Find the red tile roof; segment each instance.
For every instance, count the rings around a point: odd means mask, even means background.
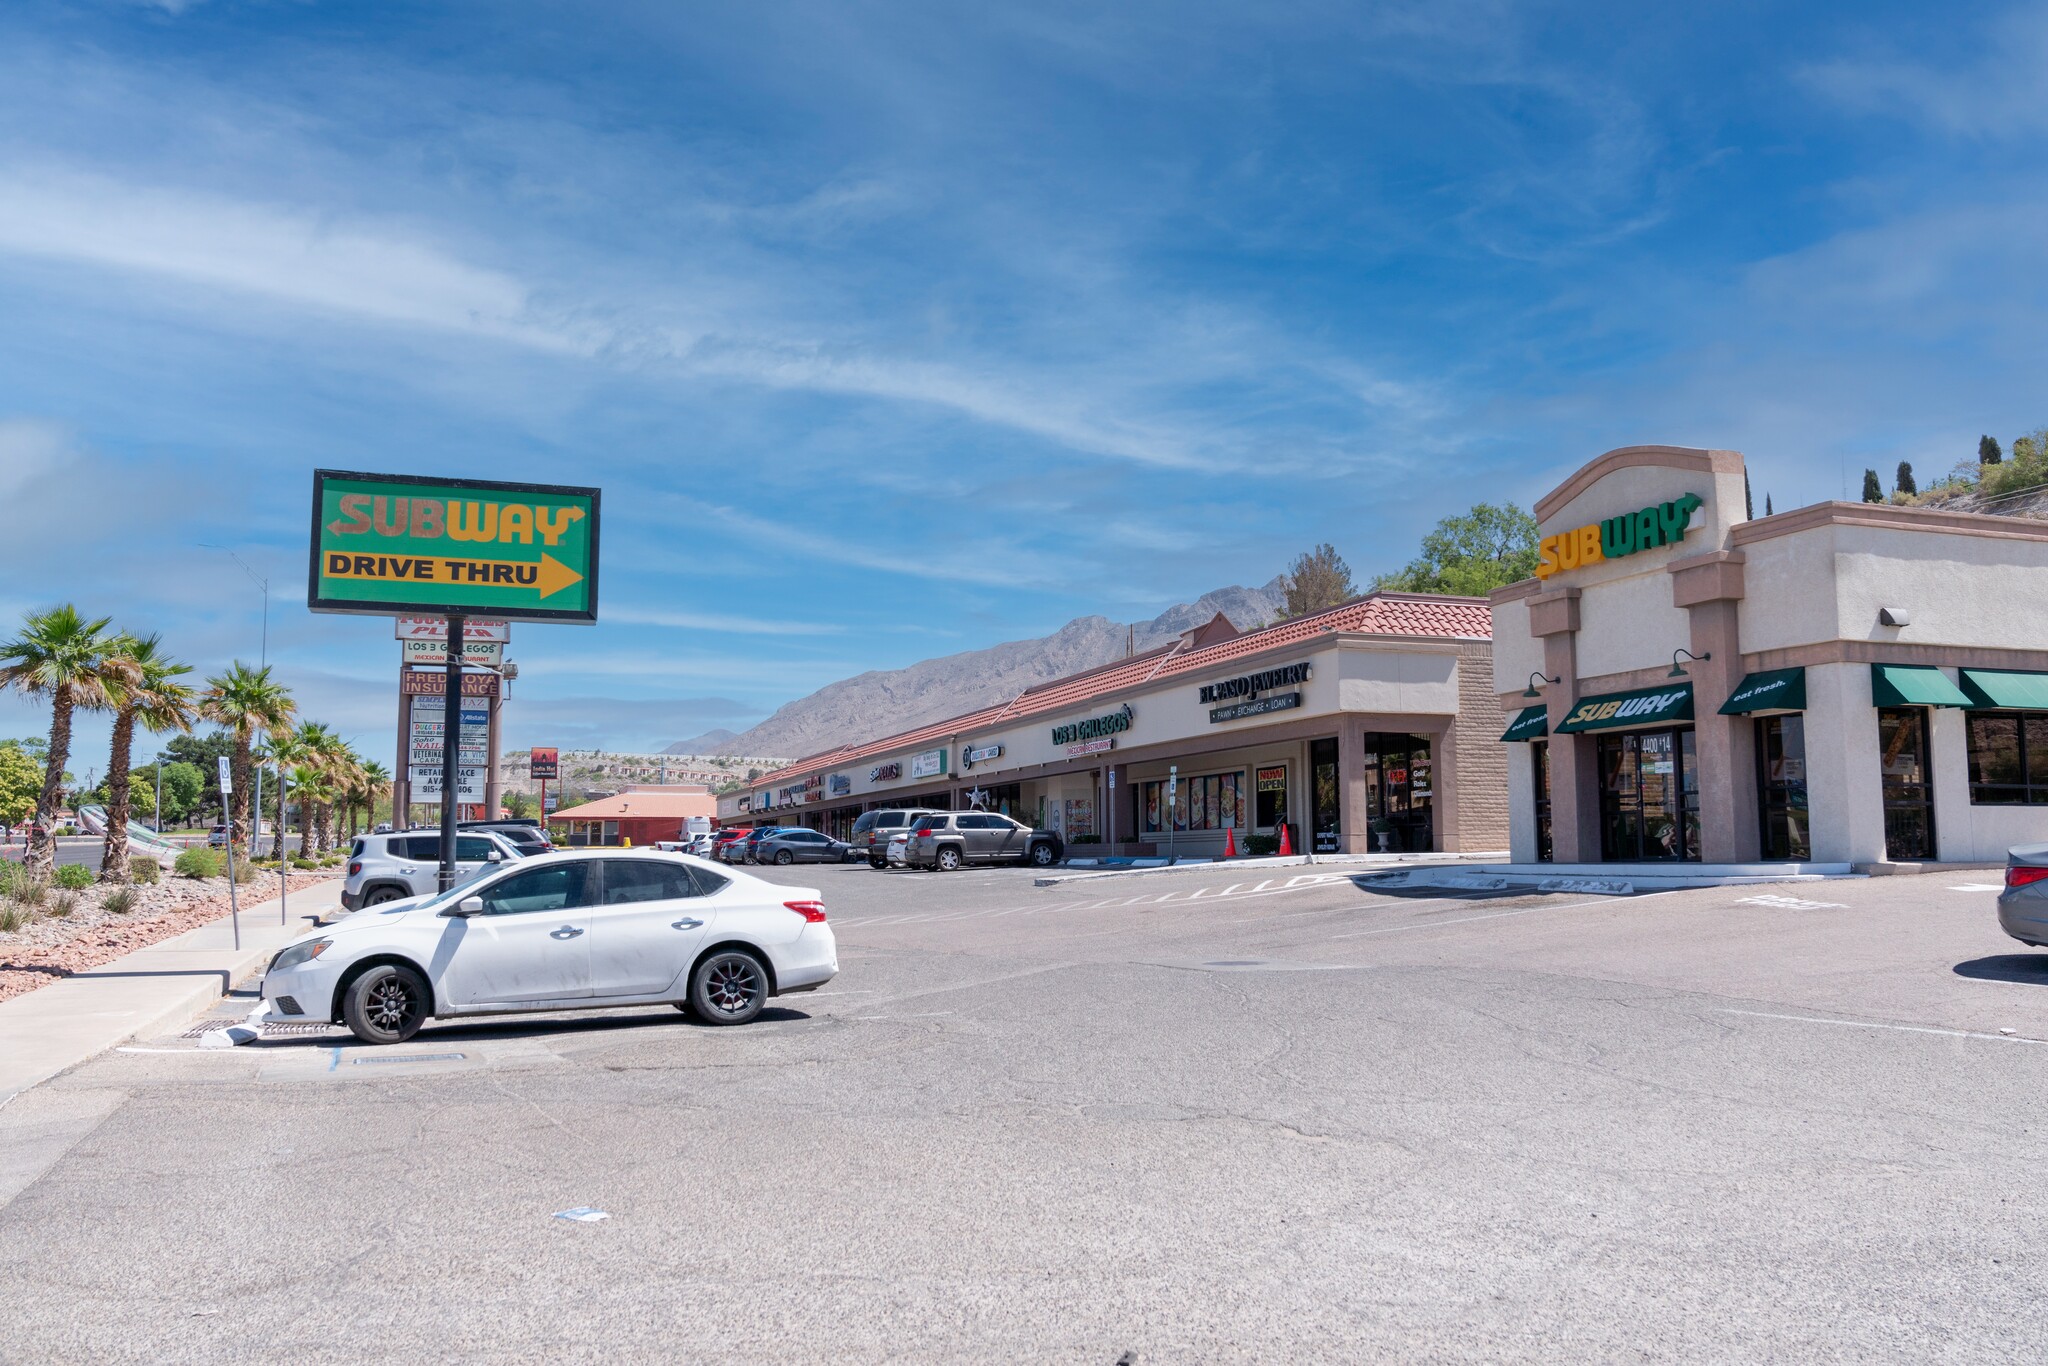
[[[916,729],[808,756],[757,780],[751,787],[769,786],[800,775],[930,743],[1042,713],[1071,709],[1094,698],[1159,679],[1214,669],[1240,658],[1311,641],[1327,634],[1356,634],[1438,640],[1491,640],[1491,612],[1487,599],[1412,594],[1376,593],[1196,650],[1167,646],[1030,688],[1007,703],[938,721]]]

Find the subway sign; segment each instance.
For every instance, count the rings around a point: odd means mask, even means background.
[[[597,619],[599,489],[317,470],[314,475],[308,606],[315,612],[403,615],[474,615],[491,619],[589,623]]]
[[[1052,728],[1052,743],[1056,746],[1063,746],[1110,737],[1131,730],[1133,722],[1132,708],[1127,704],[1115,712]]]
[[[1681,543],[1689,527],[1691,514],[1706,501],[1699,495],[1688,493],[1679,499],[1610,518],[1545,538],[1540,543],[1536,576],[1544,579],[1561,570],[1582,568],[1642,551]]]

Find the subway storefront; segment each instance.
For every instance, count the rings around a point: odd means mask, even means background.
[[[1745,517],[1743,461],[1735,452],[1640,446],[1604,454],[1537,503],[1542,550],[1538,577],[1494,593],[1495,685],[1514,717],[1500,739],[1509,753],[1510,835],[1516,861],[1568,863],[1815,862],[1873,867],[1929,861],[2001,861],[2009,845],[2048,839],[2048,527],[2019,519],[1880,505],[1824,503],[1757,520]]]

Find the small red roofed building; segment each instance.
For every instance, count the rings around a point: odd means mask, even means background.
[[[557,832],[557,842],[573,846],[616,846],[629,841],[633,847],[653,846],[659,842],[681,840],[691,817],[706,822],[715,815],[717,803],[708,786],[700,784],[673,784],[669,785],[630,785],[613,795],[554,812],[549,818],[550,827]]]

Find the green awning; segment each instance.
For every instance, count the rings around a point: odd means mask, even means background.
[[[2026,710],[2048,710],[2048,673],[1963,669],[1961,673],[1961,689],[1972,707]]]
[[[1547,706],[1540,703],[1523,709],[1500,738],[1504,742],[1530,741],[1548,735]]]
[[[1693,720],[1693,691],[1689,681],[1666,688],[1656,688],[1594,696],[1580,700],[1558,730],[1560,734],[1609,729],[1639,727]]]
[[[1971,701],[1937,667],[1875,664],[1871,664],[1874,701],[1877,706],[1907,706],[1968,707]]]
[[[1723,715],[1738,715],[1763,710],[1788,710],[1803,711],[1806,706],[1804,667],[1795,667],[1747,674],[1718,712]]]

